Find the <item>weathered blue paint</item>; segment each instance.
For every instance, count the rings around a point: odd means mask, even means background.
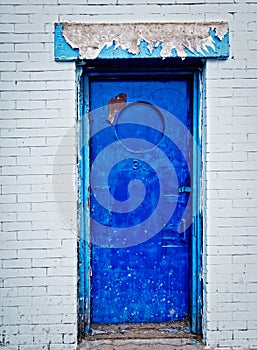
[[[129,183],[135,179],[139,179],[145,184],[146,190],[144,198],[139,207],[124,213],[112,212],[99,204],[93,192],[90,197],[91,217],[92,219],[104,225],[119,228],[133,226],[140,223],[148,218],[153,213],[157,206],[160,194],[160,185],[158,177],[155,170],[149,164],[144,161],[139,159],[134,154],[134,158],[127,158],[121,161],[112,167],[108,177],[108,184],[106,188],[110,192],[113,197],[122,202],[128,200],[131,194],[128,191]],[[93,164],[98,154],[111,144],[117,141],[116,132],[118,128],[119,136],[119,140],[121,141],[127,138],[145,140],[154,144],[157,139],[162,140],[156,145],[163,153],[169,154],[176,153],[176,161],[172,162],[177,175],[182,171],[186,173],[188,178],[182,177],[178,177],[178,187],[174,191],[183,198],[185,193],[190,193],[190,187],[182,185],[189,181],[189,171],[187,162],[177,145],[161,132],[148,126],[128,123],[119,125],[107,127],[97,133],[90,140],[91,162]],[[97,170],[102,171],[99,165]],[[147,161],[147,154],[144,156]],[[162,167],[161,160],[159,166]],[[183,217],[177,217],[178,220]]]
[[[212,38],[214,47],[208,46],[208,50],[202,49],[203,52],[195,51],[193,52],[189,50],[189,49],[185,47],[185,50],[187,54],[187,57],[194,58],[223,58],[227,58],[229,55],[229,33],[225,34],[221,41],[215,34],[215,30],[210,29],[210,34]]]
[[[84,91],[84,97],[80,96],[79,112],[82,136],[80,140],[80,157],[79,161],[80,189],[80,238],[79,261],[79,307],[80,335],[89,331],[90,323],[90,318],[91,284],[90,277],[91,273],[90,264],[90,250],[89,225],[88,220],[90,211],[82,209],[82,202],[87,204],[89,177],[88,179],[89,169],[89,149],[82,147],[85,139],[89,139],[89,133],[87,113],[89,108],[89,92],[88,79],[86,76],[81,87]],[[191,243],[192,260],[191,269],[189,275],[184,278],[189,277],[190,289],[191,289],[190,298],[190,315],[192,332],[201,333],[201,304],[202,300],[201,271],[201,251],[202,247],[201,232],[201,215],[199,213],[193,223],[192,232],[194,232],[194,238]],[[194,162],[198,162],[194,167],[194,174],[192,178],[193,204],[193,210],[195,214],[199,205],[200,197],[201,156],[199,153],[199,149],[194,150]],[[194,84],[195,88],[194,99],[194,108],[193,117],[194,121],[193,130],[194,136],[198,144],[200,144],[200,130],[199,111],[200,107],[199,98],[199,79],[198,72],[196,72]],[[167,225],[167,231],[163,235],[163,241],[169,244],[176,243],[176,239],[172,241],[172,231],[174,227]],[[103,74],[91,69],[89,76],[100,76]],[[186,231],[185,237],[182,237],[182,241],[186,239],[190,236],[190,232]],[[184,68],[182,76],[187,72]],[[113,76],[114,72],[108,75]],[[164,73],[165,78],[168,73]]]
[[[161,50],[162,46],[161,43],[150,52],[147,46],[148,44],[143,40],[141,40],[140,45],[140,49],[138,54],[134,54],[130,53],[126,50],[122,49],[121,47],[115,48],[114,44],[110,47],[105,46],[98,55],[98,59],[113,59],[148,58],[161,58]],[[201,51],[192,51],[185,47],[186,56],[190,58],[225,58],[229,56],[229,33],[225,34],[221,41],[216,35],[214,30],[210,29],[210,35],[213,41],[213,47],[209,46]],[[55,59],[59,61],[73,61],[79,59],[79,49],[73,49],[66,41],[62,34],[62,23],[58,24],[55,24],[54,43],[54,51]],[[176,49],[172,49],[169,58],[175,58],[180,56],[177,53]]]
[[[194,101],[193,106],[193,135],[196,141],[193,147],[193,175],[192,179],[193,187],[192,212],[193,217],[192,230],[192,247],[191,270],[191,328],[194,333],[201,333],[202,329],[202,221],[200,204],[201,192],[201,149],[201,127],[199,118],[200,112],[200,103],[201,103],[199,90],[201,91],[200,87],[201,81],[199,72],[194,72],[194,92],[193,97]]]
[[[92,288],[91,292],[92,300],[91,321],[98,323],[146,322],[170,321],[186,318],[189,313],[189,305],[188,301],[189,291],[189,247],[191,232],[191,228],[186,226],[186,217],[181,224],[181,219],[188,201],[189,194],[184,191],[179,193],[178,188],[184,187],[188,188],[191,184],[188,161],[182,156],[185,152],[189,153],[190,149],[189,140],[185,137],[181,143],[179,148],[164,135],[157,146],[165,153],[174,167],[179,183],[167,182],[168,191],[165,195],[171,200],[165,211],[171,210],[172,202],[176,201],[175,209],[165,227],[151,238],[137,245],[120,248],[112,248],[112,237],[110,237],[110,245],[104,247],[92,244]],[[150,211],[155,210],[156,200],[160,194],[157,177],[154,170],[139,159],[137,154],[128,150],[121,145],[118,153],[125,160],[118,163],[113,167],[109,175],[109,184],[103,183],[98,189],[98,197],[94,198],[92,187],[91,196],[91,217],[97,221],[101,221],[106,228],[105,235],[109,236],[108,227],[112,227],[131,226],[145,220]],[[116,79],[115,81],[93,80],[90,85],[90,110],[94,111],[103,106],[107,106],[109,100],[120,93],[126,93],[128,101],[144,101],[162,108],[168,112],[164,117],[164,122],[171,112],[191,131],[191,123],[189,119],[190,91],[190,83],[186,80],[136,80]],[[104,191],[109,191],[119,200],[126,200],[128,196],[127,191],[128,182],[134,178],[139,178],[150,190],[146,208],[141,207],[138,216],[130,211],[130,216],[127,222],[124,216],[116,213],[98,210],[99,206],[96,202]],[[117,141],[116,126],[108,124],[108,116],[103,111],[91,114],[90,123],[91,134],[90,145],[90,158],[92,167],[98,154],[110,144]],[[146,139],[156,136],[148,126],[127,123],[119,125],[118,135],[121,142],[125,137]],[[166,163],[160,158],[157,163],[161,172],[166,173]],[[144,154],[145,163],[150,164],[150,151]],[[111,162],[113,155],[111,152],[105,159],[106,163]],[[99,227],[92,222],[91,229],[93,234]],[[181,131],[174,128],[174,134],[178,133],[178,138]],[[181,225],[185,226],[183,232],[178,232]],[[104,172],[104,164],[97,172]]]
[[[150,52],[147,46],[148,45],[143,39],[140,43],[140,50],[139,54],[135,55],[128,52],[128,50],[124,50],[119,47],[115,49],[113,44],[110,48],[104,47],[101,51],[98,57],[100,59],[113,58],[111,59],[120,58],[160,58],[161,56],[160,52],[162,47],[161,43]],[[225,58],[229,56],[229,36],[228,32],[221,40],[217,37],[214,30],[210,30],[210,34],[212,38],[214,47],[208,46],[208,50],[196,51],[191,51],[185,47],[186,55],[189,58]],[[172,49],[170,56],[172,58],[176,58],[180,56],[177,53],[176,49]]]
[[[79,155],[78,164],[79,186],[79,196],[78,200],[79,210],[79,224],[80,234],[78,256],[78,277],[79,299],[79,322],[80,324],[78,328],[79,334],[79,338],[83,336],[84,332],[88,333],[90,325],[90,299],[87,294],[90,290],[90,250],[89,243],[90,239],[89,220],[89,209],[85,203],[88,203],[89,191],[88,192],[89,184],[89,167],[88,163],[89,155],[89,148],[84,147],[83,140],[89,138],[89,129],[87,124],[88,120],[87,116],[88,108],[88,99],[83,97],[88,93],[88,80],[85,76],[82,80],[82,69],[78,69],[77,79],[78,83],[78,97],[79,123],[80,129],[83,133],[79,139]]]
[[[66,41],[62,34],[62,30],[63,26],[61,22],[60,24],[55,24],[54,39],[54,54],[55,60],[60,61],[73,61],[78,59],[79,57],[79,50],[77,49],[73,49]]]

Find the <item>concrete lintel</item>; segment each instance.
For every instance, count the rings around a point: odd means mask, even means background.
[[[165,23],[118,23],[110,24],[99,23],[95,24],[81,23],[64,23],[55,24],[55,59],[64,61],[79,60],[118,58],[158,58],[179,57],[184,58],[189,57],[214,58],[212,57],[225,58],[229,56],[229,50],[228,23],[224,22]]]

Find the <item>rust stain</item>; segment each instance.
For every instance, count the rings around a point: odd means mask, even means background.
[[[121,93],[115,97],[110,99],[108,102],[108,122],[111,124],[113,124],[114,120],[115,120],[116,114],[121,108],[125,106],[127,98],[126,94],[125,93]]]
[[[97,58],[99,54],[104,47],[110,47],[114,44],[114,49],[120,47],[124,50],[128,50],[129,53],[136,55],[140,54],[140,43],[144,40],[148,45],[148,49],[151,54],[155,47],[161,45],[161,52],[160,54],[162,58],[170,57],[172,49],[176,49],[178,56],[184,58],[186,57],[186,48],[193,52],[200,52],[204,54],[204,50],[208,50],[208,46],[214,48],[214,43],[210,33],[210,29],[214,30],[216,37],[221,40],[228,31],[228,23],[224,22],[203,22],[181,23],[111,23],[107,24],[101,23],[96,24],[78,23],[65,23],[63,25],[63,35],[68,44],[74,49],[79,49],[79,57],[82,59],[93,59]]]

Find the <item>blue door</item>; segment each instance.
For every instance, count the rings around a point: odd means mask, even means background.
[[[90,113],[89,117],[90,131],[90,193],[91,277],[91,323],[157,322],[179,320],[187,317],[189,308],[189,258],[191,235],[191,149],[192,145],[190,112],[191,100],[191,82],[185,78],[115,77],[117,78],[91,78],[89,83],[90,93]]]

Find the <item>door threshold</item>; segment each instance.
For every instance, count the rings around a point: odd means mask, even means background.
[[[187,320],[183,320],[181,321],[166,322],[156,323],[133,323],[111,324],[91,324],[89,334],[85,334],[83,338],[90,341],[91,340],[116,339],[153,339],[176,338],[186,338],[196,342],[201,341],[201,336],[191,333],[189,325]]]
[[[78,350],[115,350],[117,349],[122,350],[142,350],[140,349],[149,350],[179,350],[177,349],[186,350],[205,350],[205,345],[201,342],[193,339],[187,338],[159,338],[155,339],[106,339],[90,341],[89,340],[85,340],[79,345]]]

